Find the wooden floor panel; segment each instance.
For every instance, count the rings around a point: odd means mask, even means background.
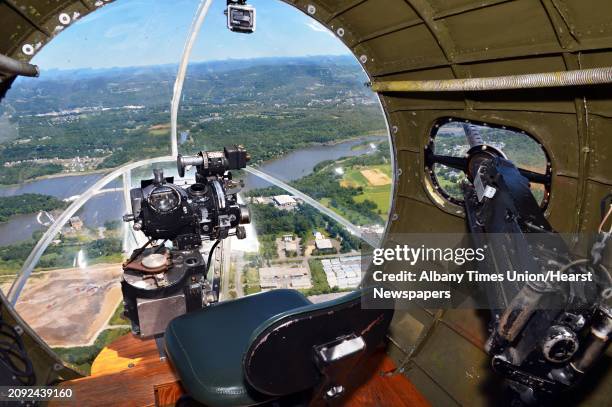
[[[70,403],[50,403],[51,406],[73,405],[86,406],[173,406],[175,402],[184,392],[176,375],[168,362],[160,360],[155,341],[143,341],[130,335],[126,335],[105,348],[93,363],[91,376],[63,383],[60,387],[72,388],[76,400]],[[406,377],[400,374],[390,375],[382,373],[392,371],[395,367],[392,361],[382,352],[364,362],[361,377],[355,379],[358,386],[348,394],[340,405],[351,407],[366,407],[407,406],[425,407],[430,405]]]
[[[67,403],[50,403],[51,406],[75,405],[91,407],[100,406],[155,406],[155,387],[169,383],[173,383],[179,380],[168,362],[160,360],[159,354],[154,340],[143,341],[129,334],[114,342],[103,350],[92,365],[92,375],[84,378],[62,383],[60,387],[72,388],[75,397],[74,401]]]
[[[426,407],[430,406],[426,399],[422,396],[413,384],[403,375],[399,373],[389,373],[394,371],[395,365],[392,360],[383,353],[376,355],[368,360],[363,367],[363,371],[367,373],[365,380],[360,381],[359,386],[347,395],[342,405],[348,407],[359,407],[363,406],[372,407],[385,407],[389,406],[398,407]]]

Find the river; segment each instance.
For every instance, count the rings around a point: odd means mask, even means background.
[[[342,157],[355,156],[371,153],[373,150],[367,145],[362,148],[354,148],[368,141],[379,141],[385,139],[380,136],[369,136],[329,145],[321,145],[304,148],[290,153],[284,156],[261,165],[260,169],[284,181],[291,181],[310,174],[315,166],[322,161],[338,159]],[[97,173],[91,174],[64,176],[42,179],[10,187],[0,187],[0,196],[10,196],[28,193],[36,193],[49,195],[64,199],[81,194],[105,175]],[[113,192],[100,195],[87,202],[78,214],[87,226],[94,227],[103,226],[106,221],[113,220],[119,220],[126,211],[121,193]],[[0,224],[0,246],[2,246],[29,239],[33,232],[45,228],[36,221],[37,214],[17,215],[8,221]],[[270,186],[268,183],[252,175],[247,175],[245,190]],[[168,164],[172,169],[168,175],[176,175],[174,169]],[[108,187],[119,187],[117,181]]]

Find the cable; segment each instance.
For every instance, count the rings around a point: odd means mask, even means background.
[[[12,375],[25,385],[35,385],[36,377],[32,362],[28,356],[22,339],[14,327],[5,322],[2,316],[2,305],[0,302],[0,363],[6,367]]]
[[[154,239],[152,238],[151,238],[141,247],[138,249],[134,250],[134,251],[130,257],[124,264],[128,264],[135,260],[140,254],[142,254],[149,244],[151,244]]]
[[[589,262],[589,259],[577,259],[579,260],[575,260],[563,266],[560,270],[560,274],[564,274],[568,269],[577,265],[582,264]]]
[[[164,239],[160,245],[155,249],[154,253],[159,253],[160,250],[165,247],[165,245],[168,240],[169,239]]]
[[[222,240],[216,240],[216,241],[212,246],[210,251],[209,252],[207,263],[206,268],[207,266],[206,273],[206,277],[208,277],[208,275],[212,261],[212,257],[218,245],[221,241]]]
[[[612,205],[611,203],[607,213],[606,214],[603,218],[598,228],[598,233],[603,233],[603,229],[605,224],[612,214]],[[612,233],[612,222],[610,228],[607,233]]]

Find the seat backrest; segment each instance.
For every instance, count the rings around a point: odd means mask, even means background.
[[[362,297],[370,288],[353,292],[334,300],[322,303],[303,306],[277,315],[262,323],[254,332],[251,338],[249,347],[243,358],[243,365],[245,377],[251,386],[261,393],[276,396],[281,396],[296,393],[315,387],[321,380],[322,376],[316,361],[314,348],[331,342],[339,338],[353,336],[361,337],[365,344],[365,352],[374,351],[384,340],[394,312],[392,302],[384,309],[362,309]]]

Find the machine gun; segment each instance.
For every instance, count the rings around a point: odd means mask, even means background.
[[[588,258],[576,259],[560,234],[552,228],[531,191],[529,182],[514,164],[499,151],[485,144],[472,126],[466,125],[465,130],[471,146],[467,161],[468,182],[463,184],[464,202],[468,229],[476,247],[487,246],[488,253],[485,265],[489,273],[504,273],[508,270],[527,271],[531,274],[542,274],[557,266],[558,274],[568,274],[567,279],[548,281],[541,279],[525,282],[505,282],[486,286],[485,297],[493,309],[486,351],[491,355],[493,369],[507,380],[510,387],[525,404],[542,404],[559,393],[575,385],[597,361],[609,345],[612,329],[612,291],[609,274],[602,264],[602,253],[608,239],[600,234]]]

